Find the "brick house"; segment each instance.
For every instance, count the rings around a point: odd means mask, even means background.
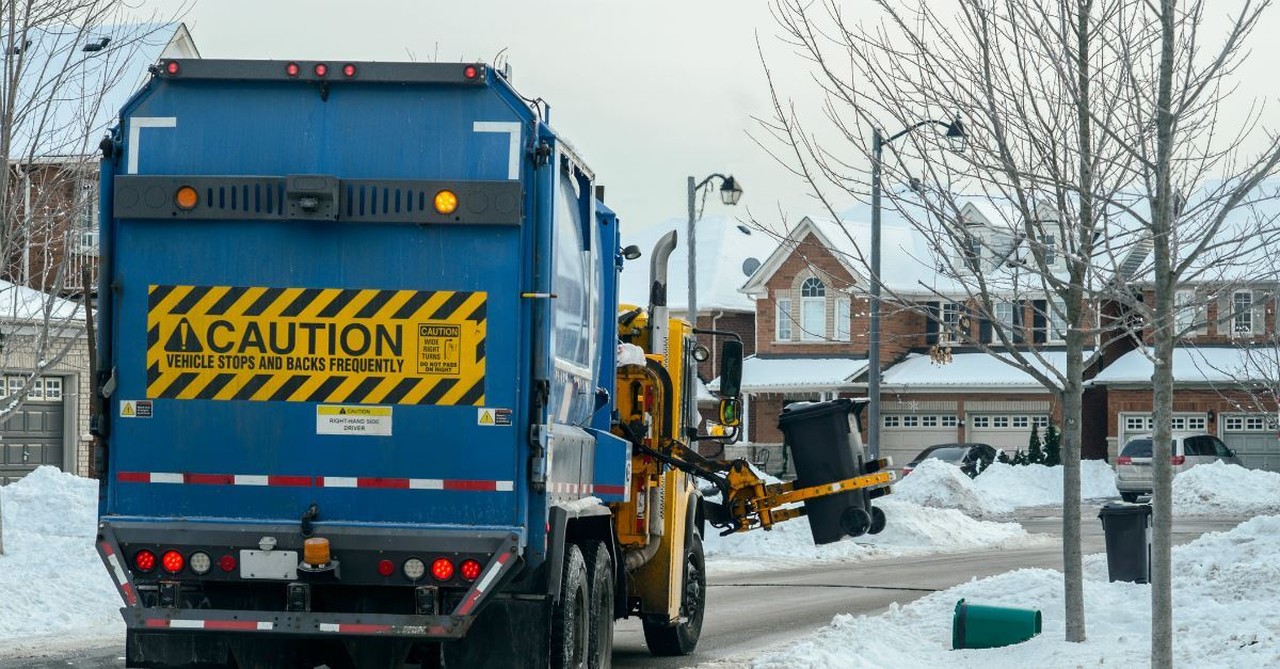
[[[1187,283],[1175,293],[1176,325],[1181,335],[1173,359],[1174,388],[1172,426],[1175,431],[1207,432],[1218,436],[1239,455],[1246,466],[1280,472],[1280,431],[1277,427],[1277,393],[1280,389],[1280,359],[1278,342],[1276,282],[1260,269],[1245,281]],[[1105,389],[1108,453],[1113,459],[1131,436],[1152,432],[1152,364],[1144,347],[1153,340],[1150,326],[1140,329],[1142,339],[1124,338],[1125,348],[1107,356],[1114,359],[1093,380],[1093,385]],[[1144,296],[1147,301],[1155,297],[1147,288]],[[1269,267],[1265,258],[1256,267]]]
[[[881,452],[903,465],[927,445],[952,441],[979,441],[1010,450],[1026,447],[1033,426],[1044,427],[1061,419],[1060,401],[1031,376],[980,351],[978,344],[998,345],[991,323],[976,316],[961,285],[947,279],[935,259],[935,252],[917,230],[887,209],[882,228],[883,306],[881,322]],[[774,448],[783,441],[775,419],[783,406],[791,401],[865,395],[869,329],[868,284],[864,268],[870,229],[865,223],[802,219],[741,290],[756,297],[757,353],[744,364],[744,392],[751,396],[746,437],[756,450]],[[1043,294],[1023,288],[995,307],[995,314],[1012,336],[1015,347],[1043,368],[1065,366],[1058,315]],[[992,213],[970,202],[962,210],[968,234],[982,243],[955,253],[973,252],[974,271],[1004,267],[992,259],[1016,252],[1017,242],[992,223]],[[1105,458],[1105,439],[1100,432],[1085,435],[1084,457]],[[809,383],[816,366],[827,373]],[[1093,372],[1098,357],[1085,354]],[[762,374],[764,383],[751,377]]]

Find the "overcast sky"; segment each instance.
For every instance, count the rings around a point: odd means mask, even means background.
[[[758,35],[776,79],[813,112],[817,103],[807,66],[779,42],[767,0],[465,0],[451,3],[434,0],[196,0],[184,18],[203,56],[215,58],[262,58],[473,61],[495,62],[499,55],[512,66],[514,83],[524,96],[544,98],[552,107],[551,122],[589,162],[607,191],[606,200],[623,218],[625,229],[635,230],[686,214],[686,177],[722,172],[739,178],[746,192],[739,208],[724,208],[712,194],[707,214],[751,215],[777,229],[783,215],[790,224],[807,214],[819,213],[804,184],[776,163],[747,133],[762,136],[752,115],[768,115],[771,103],[756,43]],[[1246,94],[1275,102],[1274,77],[1277,43],[1267,37],[1280,22],[1280,11],[1274,10],[1253,35],[1253,54],[1242,70]],[[842,5],[847,16],[871,19],[879,17],[871,2],[860,0]],[[1236,0],[1214,0],[1208,4],[1212,20],[1240,5]],[[170,12],[183,4],[177,0],[144,0],[147,6]],[[1224,113],[1244,115],[1248,105]]]
[[[275,0],[196,0],[185,19],[204,58],[262,58],[473,61],[494,62],[499,53],[512,65],[514,83],[524,96],[544,98],[552,107],[551,122],[583,154],[606,189],[606,201],[620,213],[627,228],[645,227],[669,218],[686,216],[686,177],[730,172],[741,180],[746,194],[738,208],[726,212],[713,193],[707,213],[751,214],[776,220],[779,207],[804,214],[809,206],[802,183],[781,169],[747,134],[754,126],[751,115],[768,113],[770,100],[756,48],[756,32],[772,52],[783,58],[767,3],[759,0],[546,0],[468,0],[448,3],[435,0],[365,0],[361,2]],[[154,0],[148,5],[170,10],[182,4],[173,0]],[[787,77],[808,76],[795,67]]]

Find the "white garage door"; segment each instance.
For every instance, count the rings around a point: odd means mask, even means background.
[[[1149,414],[1133,414],[1121,413],[1119,417],[1119,437],[1118,446],[1121,451],[1130,438],[1142,434],[1149,434],[1153,432],[1153,417]],[[1175,413],[1171,418],[1171,427],[1174,432],[1205,432],[1207,428],[1207,416],[1203,413]]]
[[[954,413],[942,414],[920,413],[887,413],[882,414],[881,441],[881,457],[892,456],[896,468],[906,464],[927,447],[931,445],[956,441],[958,420]]]
[[[1246,467],[1280,472],[1280,439],[1277,435],[1276,415],[1268,414],[1223,414],[1221,418],[1222,439],[1237,455]]]
[[[1007,452],[1010,456],[1018,450],[1027,450],[1033,425],[1038,426],[1042,444],[1049,421],[1048,414],[1010,413],[969,413],[967,419],[967,429],[968,441],[987,444]]]

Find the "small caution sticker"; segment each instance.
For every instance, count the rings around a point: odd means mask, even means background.
[[[480,408],[478,412],[477,425],[489,427],[495,426],[508,426],[512,425],[511,410],[506,408]]]
[[[125,418],[151,418],[153,414],[153,404],[151,400],[123,400],[120,404],[120,417]]]
[[[337,405],[319,405],[316,409],[316,434],[359,436],[392,436],[393,409],[389,406]]]

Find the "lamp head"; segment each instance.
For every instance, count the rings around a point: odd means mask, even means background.
[[[720,190],[721,202],[727,205],[736,205],[740,199],[743,192],[739,184],[733,176],[728,176],[723,181]]]
[[[948,125],[945,135],[951,146],[952,151],[959,153],[963,153],[967,147],[967,135],[958,114],[950,125]]]

